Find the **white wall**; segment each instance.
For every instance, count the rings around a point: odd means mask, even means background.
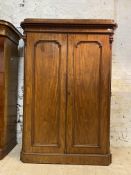
[[[116,20],[118,24],[118,28],[117,28],[114,40],[113,58],[112,69],[112,96],[111,117],[111,144],[115,146],[131,146],[131,34],[131,0],[115,0],[115,10],[114,17]]]
[[[118,24],[118,28],[115,33],[116,33],[114,38],[113,49],[112,77],[112,94],[111,117],[111,145],[119,147],[120,146],[131,146],[131,53],[130,49],[131,43],[131,35],[130,37],[131,29],[131,0],[84,0],[22,0],[5,0],[7,1],[0,0],[0,18],[7,20],[11,22],[21,31],[20,22],[25,18],[33,17],[44,18],[111,18],[116,20]],[[22,114],[23,86],[23,59],[22,50],[23,44],[21,40],[20,45],[20,50],[21,54],[19,66],[19,81],[18,116],[18,139],[20,142],[21,138]]]

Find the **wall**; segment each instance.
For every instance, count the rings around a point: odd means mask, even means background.
[[[11,22],[21,31],[20,22],[25,18],[33,17],[44,18],[111,18],[116,20],[118,24],[118,28],[115,33],[115,36],[113,46],[113,53],[112,76],[112,93],[111,116],[111,145],[119,147],[120,146],[131,146],[131,84],[131,54],[130,50],[131,42],[131,37],[128,35],[131,31],[131,1],[127,0],[123,1],[123,0],[88,0],[38,0],[8,0],[4,1],[0,0],[0,18],[7,20]],[[21,41],[19,46],[21,55],[19,63],[19,76],[18,115],[18,137],[19,143],[21,140],[21,131],[23,110],[22,106],[23,96],[23,52],[22,50],[23,46],[23,42]]]
[[[111,116],[111,144],[115,146],[131,146],[131,50],[131,39],[130,35],[131,31],[131,1],[129,0],[115,0],[114,3],[115,10],[114,14],[114,18],[115,18],[118,24],[118,28],[117,28],[114,40],[113,58],[112,71],[112,95]]]

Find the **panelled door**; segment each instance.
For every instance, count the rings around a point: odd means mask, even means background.
[[[27,36],[27,40],[30,40],[27,43],[26,50],[28,54],[25,60],[25,108],[25,132],[24,130],[25,136],[25,143],[24,145],[29,152],[54,153],[64,153],[65,147],[65,121],[66,99],[66,72],[67,50],[67,34],[37,33],[29,33]]]
[[[110,56],[109,58],[110,53],[109,40],[108,36],[104,35],[98,35],[72,34],[68,36],[68,68],[67,72],[68,76],[67,102],[67,131],[66,139],[67,147],[67,153],[103,153],[108,152],[107,148],[108,148],[109,129],[108,124],[109,114],[109,107],[110,99],[108,94],[110,91]]]
[[[25,60],[25,89],[24,126],[25,124],[24,130],[25,136],[24,147],[28,152],[47,153],[100,153],[106,153],[109,146],[109,127],[108,125],[110,105],[110,81],[110,54],[109,39],[106,35],[68,34],[37,33],[32,34],[28,33],[27,38],[28,42],[26,48],[28,54]]]

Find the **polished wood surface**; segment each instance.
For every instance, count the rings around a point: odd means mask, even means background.
[[[17,113],[17,90],[18,64],[18,42],[21,35],[15,28],[14,26],[7,22],[2,20],[0,20],[0,159],[4,157],[16,144],[16,133]]]
[[[25,72],[24,117],[23,143],[21,155],[21,160],[24,162],[41,163],[56,163],[79,164],[107,165],[111,163],[111,156],[109,147],[110,95],[111,54],[111,47],[113,31],[116,25],[113,20],[59,20],[27,19],[21,24],[24,29],[25,53]]]
[[[29,39],[32,44],[28,47],[27,45],[27,54],[29,50],[34,50],[33,56],[29,54],[27,59],[28,61],[27,65],[30,64],[33,66],[33,70],[28,70],[33,73],[31,75],[33,79],[32,94],[31,100],[33,109],[32,110],[32,135],[31,137],[33,145],[33,150],[39,152],[54,152],[59,153],[64,151],[65,129],[65,123],[64,125],[65,119],[65,83],[64,79],[66,66],[66,54],[67,50],[66,43],[66,35],[47,34],[43,35],[34,34],[33,37],[29,34]],[[28,85],[31,87],[32,84]]]
[[[53,27],[53,26],[58,28],[59,27],[75,28],[75,27],[79,28],[77,27],[83,28],[81,27],[91,28],[89,27],[98,28],[96,29],[101,28],[101,29],[103,28],[107,28],[107,27],[111,29],[114,28],[112,29],[116,28],[116,22],[115,24],[114,20],[108,19],[36,19],[28,18],[24,20],[21,24],[22,27],[26,29],[28,28],[26,27],[37,27],[39,24],[39,28],[44,26],[45,27],[50,26],[48,27]]]
[[[69,53],[68,58],[68,96],[67,119],[67,138],[68,152],[71,153],[92,153],[90,152],[97,153],[101,152],[100,147],[101,143],[100,142],[100,109],[101,87],[100,89],[101,83],[101,72],[102,66],[101,68],[102,51],[102,47],[99,39],[102,43],[103,37],[100,37],[88,35],[70,35],[68,38],[69,42],[68,47]]]

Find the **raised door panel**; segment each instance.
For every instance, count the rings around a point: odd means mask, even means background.
[[[76,34],[68,36],[68,88],[67,93],[68,91],[67,123],[67,136],[66,140],[67,146],[67,153],[103,153],[107,151],[106,146],[108,144],[109,134],[108,136],[109,130],[108,124],[109,120],[109,91],[110,83],[109,79],[110,71],[109,66],[110,68],[110,60],[109,53],[110,55],[109,41],[107,36],[89,35],[74,35]]]
[[[65,144],[65,122],[66,96],[65,92],[66,84],[66,75],[65,77],[66,70],[67,46],[66,42],[68,36],[59,34],[58,35],[54,34],[35,34],[33,36],[28,34],[27,39],[29,39],[29,45],[27,45],[26,68],[25,74],[26,80],[26,88],[25,86],[26,94],[26,98],[25,102],[28,103],[29,99],[30,99],[31,104],[28,109],[25,109],[25,115],[27,120],[26,122],[31,123],[30,128],[26,128],[27,130],[29,129],[30,133],[29,133],[31,137],[29,139],[30,150],[34,152],[49,153],[59,153],[64,152]],[[28,135],[26,138],[26,132],[25,134],[26,139],[28,139]],[[31,92],[28,95],[28,90]]]

